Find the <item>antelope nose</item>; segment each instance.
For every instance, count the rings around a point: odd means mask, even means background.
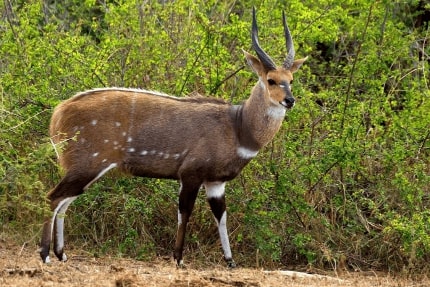
[[[284,106],[289,109],[293,107],[295,103],[295,99],[292,97],[287,97],[280,103]]]

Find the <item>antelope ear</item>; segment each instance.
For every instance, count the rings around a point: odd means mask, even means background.
[[[300,68],[307,59],[309,57],[304,57],[306,58],[299,59],[294,61],[292,67],[290,69],[291,72],[294,73]]]
[[[258,58],[243,50],[246,60],[248,64],[258,76],[261,76],[266,72],[264,67],[263,65]]]

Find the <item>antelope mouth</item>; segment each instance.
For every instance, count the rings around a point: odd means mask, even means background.
[[[293,108],[295,104],[294,102],[286,102],[285,100],[281,102],[279,102],[280,104],[281,105],[286,109],[288,110]]]

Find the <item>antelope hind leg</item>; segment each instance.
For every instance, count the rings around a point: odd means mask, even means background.
[[[224,254],[224,258],[229,268],[235,268],[236,264],[233,259],[229,241],[227,226],[227,216],[225,198],[225,182],[213,182],[211,183],[205,183],[206,195],[213,214],[215,218],[218,228],[221,243]]]

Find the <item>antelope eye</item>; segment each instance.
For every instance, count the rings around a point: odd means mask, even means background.
[[[271,79],[268,79],[268,84],[272,86],[275,85],[276,85],[276,84],[275,80]]]

